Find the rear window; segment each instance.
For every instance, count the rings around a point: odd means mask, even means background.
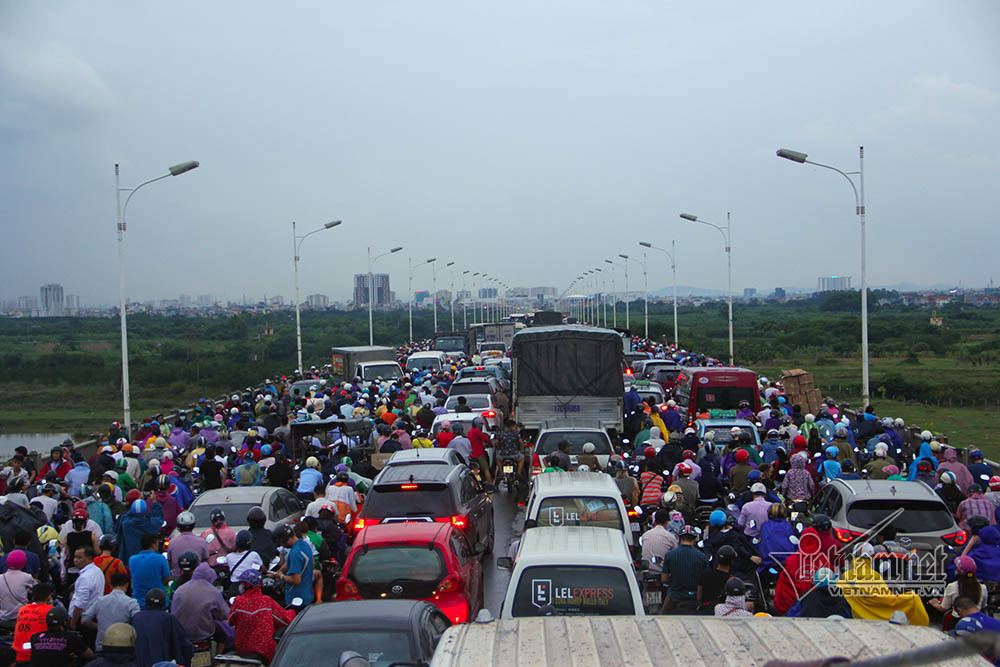
[[[195,527],[200,528],[208,528],[211,524],[211,514],[213,510],[220,508],[224,510],[228,523],[236,526],[247,525],[246,517],[250,510],[261,505],[257,503],[238,503],[204,502],[200,504],[194,504],[188,509],[195,516]]]
[[[850,505],[847,511],[847,521],[853,526],[866,529],[874,526],[899,508],[906,510],[892,522],[893,527],[900,533],[924,533],[951,529],[955,524],[951,514],[943,503],[930,501],[896,501],[887,499],[858,501]]]
[[[387,363],[385,364],[369,364],[364,366],[362,371],[363,375],[363,380],[368,381],[372,381],[380,378],[385,379],[396,379],[400,377],[400,370],[398,364],[394,363]]]
[[[563,440],[569,441],[570,446],[569,453],[573,455],[583,454],[583,445],[589,441],[595,445],[594,455],[611,455],[610,441],[604,433],[588,432],[544,432],[537,444],[536,450],[543,454],[549,454],[556,450],[559,443]]]
[[[727,386],[706,386],[699,386],[697,397],[697,404],[696,408],[698,412],[714,409],[737,409],[741,400],[745,400],[753,404],[755,390],[749,387]]]
[[[347,577],[357,585],[362,596],[366,597],[375,596],[387,591],[390,585],[395,582],[414,587],[433,589],[446,575],[444,560],[439,548],[429,548],[425,545],[415,546],[392,545],[394,546],[374,547],[367,550],[361,549],[356,552]],[[433,590],[428,590],[426,594],[430,594]],[[396,580],[407,580],[400,583]]]
[[[491,342],[487,343],[479,343],[479,351],[497,351],[506,352],[506,344],[501,342]]]
[[[524,569],[520,575],[512,607],[512,615],[516,617],[547,615],[551,613],[555,615],[635,615],[635,610],[629,584],[623,571],[617,568],[568,566],[537,566]]]
[[[709,432],[714,432],[714,437],[713,441],[716,447],[733,442],[731,431],[732,426],[719,426],[721,427],[706,428],[701,437],[705,438]],[[740,430],[749,434],[752,442],[757,442],[757,437],[754,428],[746,426],[739,426]]]
[[[361,516],[372,518],[432,516],[436,517],[451,516],[455,510],[452,491],[446,484],[418,484],[416,489],[404,489],[402,485],[376,485],[367,496]]]
[[[538,526],[590,526],[623,530],[618,498],[584,496],[582,497],[546,497],[540,503],[537,516]]]
[[[487,395],[472,394],[470,395],[461,395],[465,398],[467,406],[472,409],[485,409],[490,407],[490,401]],[[455,411],[459,404],[458,396],[452,396],[447,399],[445,405],[445,409],[450,412]]]
[[[492,394],[491,385],[487,382],[464,382],[452,385],[449,391],[449,396],[453,396],[473,394]]]
[[[432,357],[426,357],[424,358],[408,359],[406,366],[407,370],[423,370],[427,369],[432,370],[441,370],[441,363],[440,359]]]

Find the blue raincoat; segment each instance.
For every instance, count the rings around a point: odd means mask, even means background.
[[[793,525],[785,519],[768,519],[761,527],[757,546],[763,560],[757,571],[763,572],[769,567],[775,567],[780,573],[781,569],[776,564],[783,564],[788,555],[797,551],[798,547],[788,539],[795,534]]]
[[[930,461],[935,471],[938,469],[938,462],[931,449],[929,442],[923,441],[920,446],[919,453],[911,463],[909,469],[908,480],[913,482],[917,477],[917,465],[920,460],[923,459]]]
[[[977,567],[976,576],[981,581],[1000,581],[1000,529],[996,526],[986,526],[977,533],[981,542],[967,553],[975,562]],[[947,573],[950,580],[954,578],[955,572],[954,561],[947,565]]]

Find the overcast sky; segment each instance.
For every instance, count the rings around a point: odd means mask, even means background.
[[[850,186],[833,172],[775,158],[780,146],[801,150],[820,162],[855,171],[864,144],[870,282],[983,285],[993,276],[1000,239],[1000,4],[994,0],[951,2],[527,2],[479,3],[438,1],[274,3],[115,3],[111,2],[3,2],[0,6],[0,218],[5,243],[2,298],[37,294],[42,282],[60,282],[86,305],[118,300],[113,164],[121,162],[123,188],[160,175],[172,164],[197,158],[200,169],[144,187],[128,205],[127,294],[136,300],[208,293],[232,299],[293,294],[291,220],[304,232],[337,218],[345,224],[309,238],[302,250],[302,290],[348,299],[353,273],[367,271],[366,251],[404,245],[404,251],[378,261],[401,298],[406,291],[407,257],[456,262],[456,268],[488,272],[513,285],[567,285],[573,277],[618,252],[640,256],[639,240],[677,246],[679,283],[721,289],[727,285],[722,237],[712,228],[679,220],[684,210],[721,224],[732,211],[734,287],[815,286],[818,275],[860,275],[859,227]],[[669,264],[657,252],[650,255],[650,290],[670,284]],[[418,269],[413,288],[430,288],[430,271]],[[440,272],[437,287],[448,288],[448,271]],[[630,286],[642,286],[635,266]]]

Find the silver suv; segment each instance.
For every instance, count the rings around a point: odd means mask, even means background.
[[[834,536],[845,546],[859,538],[898,509],[904,510],[891,524],[896,531],[896,541],[899,547],[913,555],[910,560],[919,563],[913,570],[914,585],[943,581],[945,563],[960,552],[970,537],[958,527],[953,516],[939,496],[924,483],[917,481],[873,480],[850,480],[836,479],[822,488],[809,506],[809,515],[826,514],[831,520]]]

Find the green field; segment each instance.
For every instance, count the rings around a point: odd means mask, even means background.
[[[1000,309],[951,304],[937,311],[945,326],[930,326],[930,311],[899,305],[877,306],[877,298],[896,298],[890,293],[874,293],[870,305],[871,394],[878,413],[948,434],[954,444],[979,446],[1000,458],[1000,443],[994,444],[991,427],[1000,413]],[[118,319],[108,318],[48,318],[44,319],[0,319],[0,384],[6,400],[0,403],[0,433],[67,431],[78,437],[105,430],[111,421],[122,418]],[[190,405],[201,396],[218,396],[268,377],[291,373],[295,363],[294,313],[287,311],[272,314],[209,318],[134,315],[128,320],[133,418]],[[776,379],[783,369],[802,368],[812,372],[823,394],[860,406],[860,321],[858,292],[840,292],[787,303],[738,303],[734,312],[736,362]],[[304,312],[302,320],[304,364],[325,364],[332,346],[367,344],[367,314],[362,311]],[[725,304],[711,303],[701,307],[685,306],[678,311],[681,347],[725,359],[728,355],[728,331]],[[407,340],[406,311],[376,313],[375,343],[398,346]],[[663,341],[673,333],[672,308],[667,304],[650,303],[650,335]],[[434,331],[430,312],[414,312],[414,335],[425,338]],[[632,303],[632,331],[642,332],[642,301]],[[619,324],[624,324],[624,304],[618,303]],[[449,322],[448,312],[440,312],[441,322]]]

